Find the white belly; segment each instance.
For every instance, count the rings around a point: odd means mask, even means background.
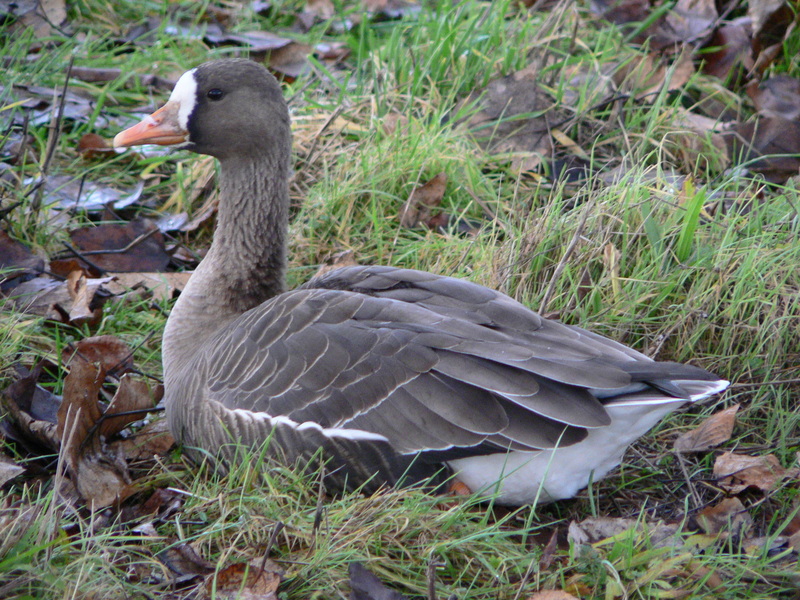
[[[496,497],[497,503],[514,505],[549,502],[572,497],[592,480],[599,480],[620,463],[626,448],[667,414],[683,404],[685,399],[658,405],[626,406],[608,406],[607,410],[613,422],[609,426],[591,430],[585,440],[573,446],[537,452],[510,452],[455,460],[448,463],[457,472],[456,479],[464,483],[473,491]]]

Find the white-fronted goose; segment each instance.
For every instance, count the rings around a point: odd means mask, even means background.
[[[544,319],[507,296],[472,283],[423,272],[381,266],[347,267],[329,272],[290,292],[284,287],[291,138],[289,115],[278,83],[260,64],[235,59],[208,62],[182,75],[165,107],[115,137],[115,147],[147,144],[176,145],[220,160],[221,199],[214,242],[172,310],[163,337],[163,354],[167,416],[172,433],[196,456],[209,455],[226,462],[234,456],[234,443],[255,449],[270,438],[270,452],[292,463],[323,453],[330,479],[336,486],[364,486],[368,492],[382,485],[412,484],[437,474],[440,479],[451,474],[470,489],[496,493],[499,502],[511,505],[568,498],[618,465],[626,447],[673,409],[724,390],[729,383],[695,366],[654,361],[628,347],[579,328]]]

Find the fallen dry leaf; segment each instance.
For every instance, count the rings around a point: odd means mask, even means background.
[[[111,335],[102,335],[85,338],[67,346],[62,353],[62,360],[65,365],[71,367],[79,363],[89,364],[100,363],[105,372],[118,377],[133,369],[133,353],[127,344],[115,336]]]
[[[24,281],[44,271],[44,260],[36,255],[26,246],[10,237],[6,231],[0,231],[0,269],[3,273],[0,285],[0,290],[5,293]]]
[[[759,114],[765,117],[769,117],[790,120],[797,120],[800,116],[800,80],[786,75],[776,75],[757,84],[748,86],[747,91]]]
[[[75,362],[64,381],[64,395],[58,416],[58,432],[64,454],[67,458],[70,477],[81,496],[93,511],[120,502],[133,493],[130,476],[124,459],[111,451],[99,434],[97,426],[103,415],[97,400],[105,378],[105,370],[101,366],[84,362]]]
[[[330,271],[347,266],[354,266],[358,264],[354,257],[354,252],[351,250],[344,250],[326,258],[318,269],[314,276],[314,278],[320,277]]]
[[[17,286],[10,291],[9,298],[14,304],[15,308],[20,311],[45,317],[57,321],[68,322],[73,302],[67,282],[54,280],[48,277],[36,277]],[[91,294],[93,299],[89,304],[90,308],[97,299],[97,295],[103,285],[109,282],[112,278],[107,277],[95,279],[86,279],[86,295]]]
[[[156,554],[156,558],[171,570],[182,578],[189,579],[201,576],[205,576],[214,572],[214,565],[200,556],[188,543],[183,542],[175,544]]]
[[[284,571],[271,560],[234,564],[208,576],[204,586],[207,597],[222,600],[269,600],[278,599],[276,593]]]
[[[350,600],[405,600],[406,596],[385,586],[376,575],[372,573],[359,562],[351,562],[349,566],[349,572],[351,592]]]
[[[560,590],[541,590],[528,597],[528,600],[579,600],[574,596],[564,591]]]
[[[133,272],[164,271],[171,260],[165,249],[163,236],[154,223],[145,219],[136,219],[125,224],[102,224],[95,227],[80,228],[70,232],[70,237],[80,253],[79,258],[86,263],[87,268],[97,267],[104,271]]]
[[[762,174],[765,179],[773,183],[782,184],[789,178],[797,174],[800,169],[800,121],[765,117],[753,122],[735,124],[722,135],[728,147],[728,155],[735,164],[743,164],[751,171]]]
[[[135,273],[108,273],[112,280],[103,286],[114,296],[121,296],[133,292],[146,291],[148,297],[158,300],[166,300],[175,298],[177,294],[182,291],[191,276],[192,272],[167,272]]]
[[[2,453],[0,453],[0,488],[6,483],[25,471],[25,468],[16,463],[14,460]]]
[[[662,57],[652,53],[627,62],[620,66],[612,76],[621,91],[633,94],[640,100],[654,100],[660,91],[666,87],[667,91],[677,90],[683,88],[694,73],[694,66],[691,52],[685,51],[672,61],[668,62]]]
[[[742,503],[738,498],[725,498],[717,505],[705,508],[698,513],[696,517],[697,522],[706,533],[715,535],[723,532],[738,535],[746,533],[753,525],[753,520]]]
[[[404,227],[413,227],[421,222],[426,223],[431,217],[431,209],[438,207],[441,203],[446,188],[447,178],[446,174],[443,172],[438,174],[427,182],[413,190],[404,204],[400,211],[400,224]]]
[[[636,530],[647,536],[653,547],[670,546],[680,546],[681,542],[677,535],[680,528],[678,524],[667,524],[660,522],[652,523],[630,518],[599,517],[586,519],[578,523],[572,520],[568,529],[568,540],[575,544],[594,544],[603,540],[617,536],[627,531]]]
[[[91,308],[96,290],[91,290],[88,285],[88,281],[86,276],[81,270],[77,270],[70,273],[66,281],[67,289],[71,302],[71,307],[68,314],[69,322],[76,325],[88,324],[91,325],[96,324],[102,316],[102,311],[99,307]]]
[[[460,108],[477,107],[477,111],[462,122],[470,131],[480,146],[492,155],[510,157],[513,170],[520,172],[536,170],[545,158],[549,158],[552,153],[552,144],[550,136],[550,119],[561,120],[561,116],[555,114],[554,103],[538,84],[539,70],[533,65],[514,74],[490,81],[485,90],[472,92]]]
[[[754,63],[751,53],[751,41],[749,33],[749,19],[745,18],[744,20],[736,20],[717,29],[708,44],[711,49],[704,52],[702,71],[707,74],[718,77],[724,81],[734,73],[737,68],[747,71],[753,69]]]
[[[758,456],[750,456],[728,452],[716,458],[713,473],[721,488],[732,494],[737,494],[750,487],[754,487],[765,493],[775,488],[785,477],[797,477],[798,469],[784,469],[774,455]]]
[[[684,453],[703,452],[729,440],[732,434],[736,415],[739,409],[739,403],[710,416],[698,427],[679,436],[675,441],[673,446],[676,451]]]
[[[129,461],[150,459],[154,456],[166,456],[175,444],[175,440],[170,431],[166,419],[162,418],[150,423],[126,438],[112,443],[113,445],[118,446],[118,451]]]

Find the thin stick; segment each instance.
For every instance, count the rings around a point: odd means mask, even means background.
[[[50,166],[62,129],[62,124],[64,109],[68,87],[74,60],[74,56],[71,56],[69,61],[58,107],[54,123],[51,119],[50,129],[44,162],[43,160],[40,177],[42,182],[46,180]],[[31,206],[34,211],[38,211],[41,205],[44,190],[44,186],[40,186],[38,189]]]

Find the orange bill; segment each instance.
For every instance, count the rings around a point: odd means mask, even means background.
[[[188,141],[188,131],[179,124],[179,113],[180,105],[176,102],[169,102],[162,107],[135,125],[117,134],[113,142],[114,147],[124,147],[143,144],[174,145]]]

